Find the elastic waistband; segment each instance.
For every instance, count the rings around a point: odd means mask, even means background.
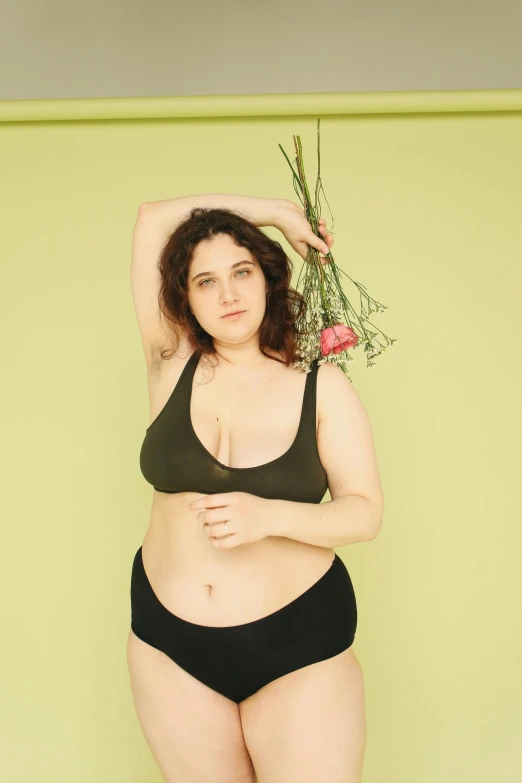
[[[188,629],[200,629],[211,634],[218,630],[223,633],[233,633],[235,629],[266,625],[268,630],[273,624],[292,619],[297,611],[311,617],[316,612],[323,614],[338,612],[343,603],[343,595],[352,593],[351,581],[347,570],[342,560],[336,553],[330,567],[319,579],[293,600],[268,615],[249,622],[230,626],[206,626],[180,618],[165,607],[156,595],[145,571],[142,556],[142,547],[140,546],[135,555],[132,569],[131,592],[134,601],[148,607],[148,611],[161,615]]]

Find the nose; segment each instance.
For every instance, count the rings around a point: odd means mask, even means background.
[[[238,302],[239,298],[237,292],[232,284],[224,284],[221,292],[220,301],[224,306],[229,306]]]

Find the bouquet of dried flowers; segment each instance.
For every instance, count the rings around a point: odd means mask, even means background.
[[[388,308],[370,297],[363,285],[355,281],[335,264],[331,250],[327,255],[329,263],[324,265],[319,261],[319,250],[309,245],[306,262],[301,269],[296,287],[305,299],[307,305],[304,315],[297,319],[296,324],[298,352],[301,358],[293,365],[308,372],[314,359],[320,357],[319,364],[330,361],[338,365],[348,377],[348,363],[353,360],[347,351],[352,348],[356,349],[363,346],[367,357],[367,367],[374,368],[374,358],[398,341],[394,338],[390,338],[369,322],[368,317],[372,311],[382,312]],[[301,141],[300,136],[293,136],[296,153],[296,171],[281,145],[279,145],[292,171],[294,188],[298,195],[311,228],[317,235],[321,212],[319,191],[323,190],[320,171],[320,119],[317,123],[317,144],[318,165],[314,204],[312,204],[305,176]],[[340,274],[345,274],[358,289],[360,297],[360,313],[356,312],[342,288]],[[385,344],[377,340],[377,331],[381,334]]]

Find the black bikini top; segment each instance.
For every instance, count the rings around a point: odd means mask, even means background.
[[[202,444],[193,429],[190,414],[190,404],[193,380],[200,355],[196,350],[189,358],[168,401],[147,429],[140,453],[140,468],[144,477],[158,492],[171,493],[190,491],[207,494],[234,491],[242,491],[268,498],[320,504],[328,487],[326,473],[319,456],[316,433],[316,392],[318,365],[316,359],[307,375],[298,432],[291,446],[283,455],[262,465],[243,468],[229,467],[218,461]]]

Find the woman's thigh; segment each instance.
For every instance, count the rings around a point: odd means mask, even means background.
[[[322,780],[331,783],[360,783],[366,742],[366,724],[363,671],[351,647],[338,655],[294,671],[271,682],[239,705],[246,744],[261,783],[287,783],[294,780],[303,783],[317,783]]]
[[[204,684],[180,667],[165,654],[138,638],[131,629],[127,645],[127,659],[132,695],[138,719],[147,742],[167,783],[245,783],[255,783],[256,779],[251,759],[245,744],[238,705]]]

